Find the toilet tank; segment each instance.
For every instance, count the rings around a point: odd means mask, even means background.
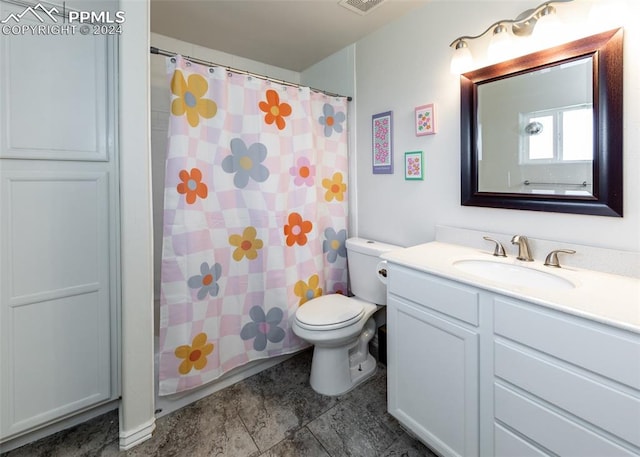
[[[347,254],[351,292],[357,297],[366,301],[380,305],[386,305],[386,287],[378,278],[378,263],[382,260],[379,255],[402,247],[375,241],[359,238],[348,238],[346,242]]]

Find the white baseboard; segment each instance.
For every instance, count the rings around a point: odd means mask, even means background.
[[[119,436],[119,447],[121,451],[126,451],[151,438],[152,434],[155,429],[155,417],[133,430],[120,431]]]

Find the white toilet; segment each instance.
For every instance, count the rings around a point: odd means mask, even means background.
[[[393,245],[357,238],[349,238],[346,242],[350,284],[355,297],[347,297],[340,294],[325,295],[308,301],[297,309],[292,328],[294,333],[304,340],[314,345],[310,382],[311,386],[316,392],[326,395],[339,395],[348,391],[372,375],[376,368],[376,361],[368,350],[368,344],[376,332],[376,325],[372,316],[375,311],[386,304],[386,287],[379,278],[378,266],[381,254],[399,248]]]

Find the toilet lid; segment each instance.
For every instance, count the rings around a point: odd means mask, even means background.
[[[325,328],[330,327],[333,329],[345,327],[360,319],[364,313],[364,307],[359,300],[346,297],[340,294],[332,294],[319,297],[309,301],[298,308],[296,312],[296,320],[300,323],[306,326],[320,327]]]

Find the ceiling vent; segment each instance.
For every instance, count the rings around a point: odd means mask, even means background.
[[[339,0],[338,4],[349,10],[358,14],[363,15],[367,14],[384,2],[386,0]]]

